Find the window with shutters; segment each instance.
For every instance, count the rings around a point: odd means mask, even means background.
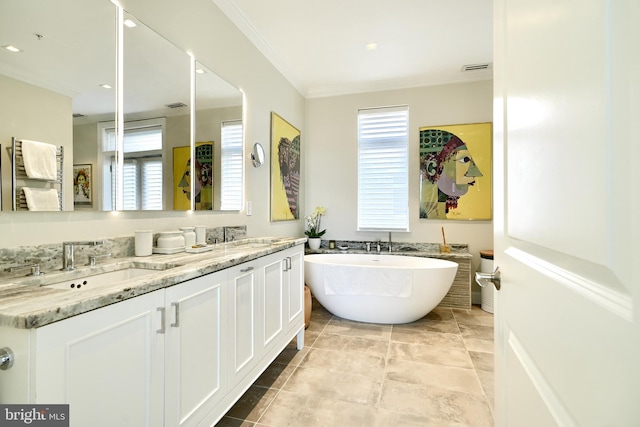
[[[359,231],[409,231],[408,174],[408,106],[361,109],[358,113],[358,215],[357,226]]]
[[[243,198],[243,127],[241,121],[222,121],[221,138],[221,210],[242,210]]]
[[[165,120],[161,118],[125,123],[123,146],[124,146],[123,185],[123,210],[163,210],[163,167],[162,146]],[[115,206],[115,187],[116,171],[115,150],[116,142],[115,127],[103,126],[102,132],[103,148],[103,209],[110,210]]]

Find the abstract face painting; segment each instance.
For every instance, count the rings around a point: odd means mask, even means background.
[[[489,122],[484,124],[444,126],[435,128],[420,128],[420,218],[435,219],[491,219],[491,126]],[[470,126],[475,128],[465,129]]]

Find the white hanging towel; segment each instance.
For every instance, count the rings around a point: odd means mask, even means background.
[[[34,179],[57,180],[57,168],[56,157],[57,147],[51,144],[27,140],[22,140],[22,153],[25,170],[28,177]]]
[[[24,187],[22,189],[25,195],[27,206],[30,211],[60,211],[60,204],[58,196],[58,191],[55,189],[44,189]]]

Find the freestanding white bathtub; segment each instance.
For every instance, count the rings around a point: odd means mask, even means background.
[[[397,255],[373,254],[305,254],[305,283],[319,302],[334,315],[347,319],[364,322],[388,324],[410,323],[423,317],[440,303],[452,285],[458,266],[455,262],[431,258]]]

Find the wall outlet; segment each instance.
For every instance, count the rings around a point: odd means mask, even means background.
[[[247,216],[251,216],[252,214],[252,203],[251,201],[247,201],[246,204],[246,214]]]

